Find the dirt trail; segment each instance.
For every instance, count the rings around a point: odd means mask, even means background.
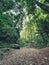
[[[48,52],[49,48],[44,49],[46,48],[42,49],[38,50],[40,49],[29,48],[22,48],[18,50],[11,50],[6,54],[6,58],[4,58],[4,61],[3,59],[0,65],[49,65],[49,50]]]

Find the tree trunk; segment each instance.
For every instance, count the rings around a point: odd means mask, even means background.
[[[48,13],[49,13],[49,6],[48,6],[37,1],[34,1],[35,5],[36,3],[37,5],[38,6]]]
[[[44,1],[49,3],[49,0],[46,0]]]

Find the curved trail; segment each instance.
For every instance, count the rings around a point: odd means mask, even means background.
[[[11,50],[6,58],[3,60],[2,61],[1,65],[49,65],[49,52],[47,50],[47,48],[45,52],[45,49],[40,49],[28,48],[22,48],[18,50]],[[49,51],[49,47],[48,49]],[[47,51],[47,54],[46,52]]]

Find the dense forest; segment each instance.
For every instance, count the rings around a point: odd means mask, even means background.
[[[41,48],[48,47],[49,45],[49,0],[0,0],[0,48],[8,47],[12,47],[16,44],[18,45],[16,46],[24,47]]]
[[[0,0],[0,65],[49,65],[49,0]]]

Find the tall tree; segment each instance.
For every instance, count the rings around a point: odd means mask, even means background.
[[[0,41],[4,42],[8,42],[11,43],[9,42],[16,43],[19,37],[17,30],[14,26],[16,24],[13,22],[14,18],[12,14],[12,16],[7,13],[4,14],[4,12],[5,12],[14,8],[15,4],[14,4],[13,0],[0,0]]]

